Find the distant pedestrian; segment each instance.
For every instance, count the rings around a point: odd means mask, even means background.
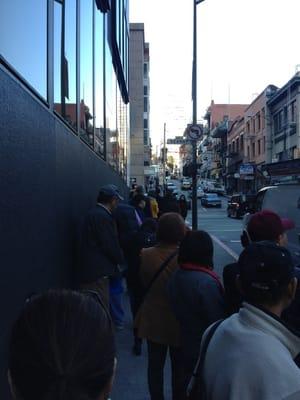
[[[186,229],[184,221],[180,215],[175,213],[168,213],[159,218],[157,236],[158,244],[154,247],[142,250],[141,257],[141,268],[140,275],[142,283],[146,291],[143,301],[137,313],[135,324],[138,336],[147,339],[148,349],[148,381],[151,400],[164,400],[164,367],[168,351],[170,352],[172,375],[172,384],[173,400],[182,400],[184,395],[182,391],[182,383],[183,375],[181,353],[179,346],[180,338],[179,325],[172,310],[167,291],[167,284],[170,277],[174,271],[178,268],[177,259],[177,255],[178,247],[185,234]]]
[[[173,308],[181,329],[181,344],[183,356],[183,363],[185,371],[185,390],[191,377],[199,355],[201,339],[206,328],[214,322],[220,319],[225,318],[226,314],[224,291],[220,279],[213,270],[213,243],[208,233],[201,231],[190,231],[186,235],[180,245],[178,257],[179,268],[171,277],[169,283],[169,294]]]
[[[43,294],[34,296],[26,302],[19,317],[13,326],[10,340],[8,374],[13,400],[68,400],[96,399],[103,400],[108,399],[111,390],[115,367],[115,347],[113,331],[109,316],[101,301],[96,293],[83,294],[78,292],[53,290]]]
[[[234,314],[219,325],[213,335],[208,346],[204,361],[203,380],[207,398],[211,400],[245,400],[262,399],[267,400],[300,399],[300,371],[293,360],[300,351],[300,339],[299,334],[291,330],[281,319],[282,312],[290,305],[295,295],[297,284],[292,259],[289,251],[273,242],[257,242],[249,245],[242,253],[239,259],[239,273],[238,282],[245,300],[239,312]],[[204,333],[202,346],[209,332],[210,328]]]
[[[144,195],[140,194],[136,194],[133,198],[131,203],[135,209],[136,215],[136,217],[138,221],[140,227],[146,218],[145,212],[146,202],[146,198]]]
[[[186,198],[184,194],[182,194],[179,198],[178,203],[180,211],[180,213],[184,220],[186,219],[188,211],[188,204]]]
[[[159,206],[159,211],[160,209],[159,215],[161,216],[166,213],[176,213],[180,214],[180,209],[177,201],[175,196],[174,196],[172,191],[168,190],[167,189],[166,195],[160,199]]]
[[[113,213],[117,206],[120,199],[122,199],[116,186],[112,185],[106,185],[101,187],[98,195],[96,207],[90,210],[84,220],[81,228],[80,237],[80,269],[79,273],[80,277],[81,288],[97,290],[101,295],[106,305],[109,306],[109,278],[119,276],[120,272],[119,268],[120,264],[124,263],[124,257],[119,242],[117,229]]]

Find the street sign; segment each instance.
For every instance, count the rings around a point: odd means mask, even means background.
[[[174,137],[176,138],[168,139],[167,140],[167,144],[172,145],[172,144],[177,145],[181,145],[186,143],[186,140],[182,137]]]
[[[203,133],[203,129],[201,125],[196,124],[188,127],[188,131],[187,133],[188,137],[192,140],[198,140],[202,137]]]

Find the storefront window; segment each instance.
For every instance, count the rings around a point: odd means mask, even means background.
[[[81,0],[80,5],[80,122],[80,134],[83,140],[87,142],[89,145],[93,146],[94,139],[93,102],[93,22],[94,0]]]
[[[30,0],[22,1],[14,0],[6,1],[0,0],[0,55],[43,97],[47,100],[47,0]]]
[[[75,129],[77,129],[77,115],[76,92],[76,0],[65,0],[61,2],[54,1],[54,109]]]

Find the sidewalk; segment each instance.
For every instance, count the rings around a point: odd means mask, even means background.
[[[148,391],[147,378],[147,347],[145,341],[143,344],[141,356],[136,356],[132,354],[133,337],[132,334],[132,322],[128,298],[126,292],[124,295],[125,321],[125,325],[124,330],[116,332],[117,352],[117,368],[115,380],[111,396],[111,400],[149,400],[150,398]],[[170,367],[168,362],[166,366],[165,381],[165,400],[171,400],[170,381]]]

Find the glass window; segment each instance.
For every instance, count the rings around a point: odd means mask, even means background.
[[[93,55],[93,7],[94,3],[93,0],[85,0],[80,2],[80,122],[80,134],[83,140],[85,140],[89,145],[93,146],[94,137],[93,130]]]
[[[144,76],[146,77],[148,71],[148,67],[147,63],[144,63]]]
[[[148,112],[148,98],[146,97],[144,97],[144,112]]]
[[[24,1],[14,0],[0,0],[0,54],[38,93],[46,99],[47,97],[47,0],[28,0]]]
[[[262,127],[264,130],[265,126],[265,118],[266,120],[265,108],[263,108],[262,111]]]
[[[263,138],[263,153],[265,153],[266,141],[265,135]]]
[[[116,106],[117,108],[116,87],[117,87],[116,78],[112,63],[112,58],[109,45],[107,41],[105,41],[105,85],[106,91],[105,106],[106,112],[105,116],[106,130],[106,159],[109,165],[113,167],[114,169],[118,169],[118,142],[117,119],[117,113]]]
[[[262,154],[261,153],[261,140],[258,140],[258,155]]]
[[[255,143],[252,143],[252,156],[255,157]]]
[[[54,1],[54,110],[60,114],[75,129],[77,129],[76,81],[76,0],[64,0],[62,3]]]
[[[144,145],[148,145],[148,130],[144,129]]]
[[[148,94],[148,86],[144,86],[144,95],[147,96]]]
[[[144,128],[147,129],[148,129],[148,119],[144,119]]]
[[[96,11],[95,16],[95,82],[95,146],[95,150],[103,159],[105,156],[105,148],[104,117],[104,15],[101,13]]]
[[[240,148],[242,152],[244,149],[244,135],[241,135],[240,138]]]

